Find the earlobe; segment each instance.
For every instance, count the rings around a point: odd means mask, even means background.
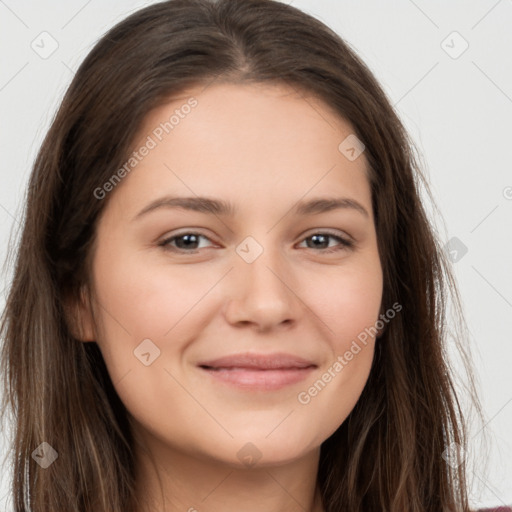
[[[384,309],[382,307],[379,314],[379,321],[383,324],[384,324],[382,328],[377,327],[377,330],[376,339],[380,339],[386,330],[387,326],[387,322],[385,322],[381,320],[383,316],[385,317]]]
[[[385,325],[382,329],[378,329],[376,336],[377,339],[380,339],[384,333],[386,329],[386,327]]]
[[[96,341],[96,336],[94,326],[91,302],[89,299],[89,292],[84,284],[80,289],[78,299],[74,297],[67,300],[65,305],[66,313],[66,319],[69,331],[74,338],[83,342],[91,342]]]

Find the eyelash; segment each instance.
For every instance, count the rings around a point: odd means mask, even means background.
[[[302,242],[318,235],[330,238],[337,239],[340,243],[340,245],[334,248],[318,249],[320,250],[314,252],[332,253],[353,248],[354,242],[337,235],[327,232],[323,232],[319,231],[310,235],[302,240]],[[192,232],[185,232],[168,238],[157,244],[166,250],[181,254],[197,254],[198,249],[191,251],[170,246],[171,242],[188,235],[193,235],[198,237],[202,237],[211,241],[208,237],[200,233],[191,231]]]

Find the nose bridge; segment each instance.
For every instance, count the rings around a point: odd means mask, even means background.
[[[266,236],[264,244],[250,236],[243,240],[236,248],[236,253],[234,278],[237,280],[228,310],[230,322],[249,322],[263,325],[267,327],[295,319],[298,312],[297,298],[290,287],[291,273],[286,270],[285,256],[281,252],[279,247],[271,242],[272,236]]]
[[[275,296],[280,297],[285,295],[284,290],[285,286],[284,282],[286,272],[282,272],[285,267],[283,263],[283,256],[276,247],[266,249],[253,261],[249,262],[244,260],[238,263],[237,267],[243,282],[243,289],[253,294],[268,294],[269,298]]]

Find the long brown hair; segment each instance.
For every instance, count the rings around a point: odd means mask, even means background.
[[[421,186],[428,192],[428,185],[416,161],[412,144],[391,104],[368,68],[341,38],[321,22],[291,6],[271,0],[172,0],[148,6],[125,19],[101,38],[77,71],[37,156],[28,187],[24,223],[15,261],[14,274],[1,324],[3,343],[2,366],[6,391],[4,409],[10,408],[13,416],[12,469],[12,495],[16,512],[90,512],[135,511],[133,441],[125,409],[116,393],[96,343],[82,343],[72,336],[64,305],[69,298],[79,301],[81,288],[90,284],[90,260],[98,218],[107,202],[94,194],[125,162],[135,135],[147,113],[193,85],[222,81],[234,83],[285,83],[301,93],[314,94],[350,123],[365,147],[379,249],[384,276],[383,311],[397,301],[403,308],[378,340],[368,382],[354,409],[336,432],[322,444],[318,477],[326,512],[413,512],[468,511],[465,461],[448,465],[445,454],[449,445],[466,448],[466,428],[446,355],[446,306],[450,289],[455,306],[460,308],[453,277],[436,234],[419,199]],[[58,462],[43,470],[30,455],[44,441],[58,452]],[[480,411],[471,378],[471,395]]]

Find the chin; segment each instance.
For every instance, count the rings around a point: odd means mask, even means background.
[[[321,443],[316,443],[309,433],[307,440],[300,436],[292,437],[288,434],[283,436],[276,436],[274,439],[272,434],[268,437],[268,430],[257,435],[252,435],[237,436],[232,440],[222,446],[218,446],[221,451],[212,454],[215,458],[237,469],[248,468],[246,469],[280,466],[293,462],[309,454],[320,448]]]

